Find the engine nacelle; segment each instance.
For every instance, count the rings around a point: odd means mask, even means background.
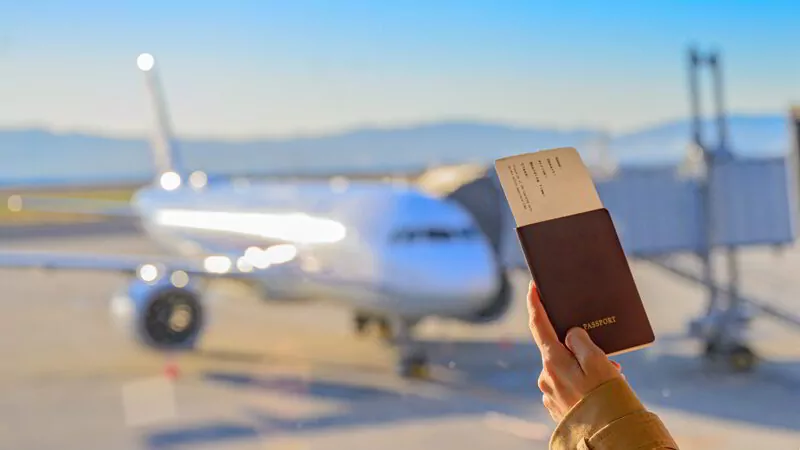
[[[500,282],[500,286],[494,297],[484,307],[465,317],[460,318],[464,321],[473,324],[491,323],[501,318],[508,312],[513,299],[513,289],[507,273],[503,272],[499,273]]]
[[[177,287],[166,277],[151,283],[145,282],[137,277],[111,299],[111,315],[116,324],[137,342],[151,348],[159,350],[190,350],[196,345],[206,322],[205,311],[200,291],[192,282],[182,287]]]

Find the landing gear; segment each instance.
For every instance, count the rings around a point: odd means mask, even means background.
[[[392,327],[390,321],[386,318],[367,314],[357,313],[354,318],[354,330],[357,336],[377,336],[382,342],[391,342],[393,335]]]
[[[112,297],[110,305],[111,320],[122,332],[145,347],[159,351],[190,351],[196,348],[204,328],[206,317],[202,286],[195,282],[181,288],[175,287],[167,277],[152,284],[136,278]]]
[[[369,321],[369,319],[366,315],[356,314],[354,318],[354,330],[356,335],[361,336],[366,334],[367,328]]]
[[[167,348],[180,347],[193,340],[197,333],[200,326],[201,310],[199,302],[191,292],[175,289],[166,289],[154,296],[145,310],[142,319],[142,332],[153,346]]]
[[[412,353],[400,356],[397,366],[397,373],[401,378],[420,379],[426,379],[430,377],[430,368],[427,356],[425,353],[421,351],[417,353]]]
[[[396,368],[397,374],[403,378],[418,379],[426,379],[430,377],[430,367],[428,358],[425,351],[418,342],[414,341],[411,333],[414,323],[403,319],[393,319],[389,323],[393,332],[393,342],[398,351],[398,360]]]
[[[412,332],[416,321],[403,318],[390,318],[358,313],[354,318],[354,329],[357,335],[361,336],[372,335],[377,335],[381,341],[394,347],[399,352],[395,372],[403,378],[420,379],[428,378],[430,374],[429,358],[424,350],[412,337]]]

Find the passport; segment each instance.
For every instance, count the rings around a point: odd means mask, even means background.
[[[595,343],[610,356],[646,347],[654,342],[655,336],[609,211],[603,205],[589,171],[575,148],[563,147],[501,158],[494,161],[498,177],[516,224],[516,230],[523,253],[532,277],[539,290],[542,304],[562,344],[568,330],[574,327],[583,327]]]

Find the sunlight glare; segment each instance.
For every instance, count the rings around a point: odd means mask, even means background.
[[[214,273],[221,274],[227,273],[232,267],[232,263],[230,259],[224,256],[210,256],[204,259],[204,264],[205,270],[210,273]]]
[[[240,272],[247,273],[252,272],[254,266],[248,261],[246,257],[242,256],[237,259],[237,265],[236,263],[237,268]]]
[[[189,181],[193,188],[198,189],[205,187],[208,181],[208,178],[205,172],[201,171],[196,171],[190,174]]]
[[[145,264],[140,267],[138,272],[141,279],[146,282],[151,282],[155,281],[158,276],[158,270],[155,265],[149,264]]]
[[[154,220],[161,225],[230,232],[249,235],[295,243],[307,244],[314,243],[334,243],[343,240],[346,236],[346,229],[343,224],[330,219],[310,216],[298,213],[271,213],[210,211],[174,210],[158,210]]]
[[[187,286],[189,282],[189,276],[185,271],[179,270],[173,273],[170,278],[171,282],[175,287],[182,288]]]
[[[151,54],[147,53],[141,53],[137,58],[137,65],[139,69],[145,72],[151,71],[155,64],[154,58]]]
[[[265,253],[271,264],[282,264],[290,261],[296,257],[297,253],[297,249],[294,245],[288,244],[278,244],[270,247],[266,249]]]
[[[161,187],[165,190],[170,191],[177,189],[181,184],[181,180],[180,175],[175,172],[166,172],[161,175],[160,179],[160,183]]]
[[[18,195],[12,195],[8,198],[7,205],[8,209],[12,212],[19,212],[22,210],[23,204],[22,198]]]

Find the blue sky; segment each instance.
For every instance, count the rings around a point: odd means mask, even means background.
[[[783,113],[791,102],[800,102],[800,1],[521,1],[507,0],[303,1],[190,1],[3,0],[0,4],[0,126],[45,126],[49,128],[131,134],[144,133],[152,121],[141,76],[134,67],[137,54],[145,51],[155,53],[179,135],[244,137],[325,133],[362,126],[394,126],[439,120],[477,120],[552,127],[602,127],[612,131],[625,131],[687,114],[685,48],[690,42],[723,50],[728,103],[733,110],[750,113]]]

